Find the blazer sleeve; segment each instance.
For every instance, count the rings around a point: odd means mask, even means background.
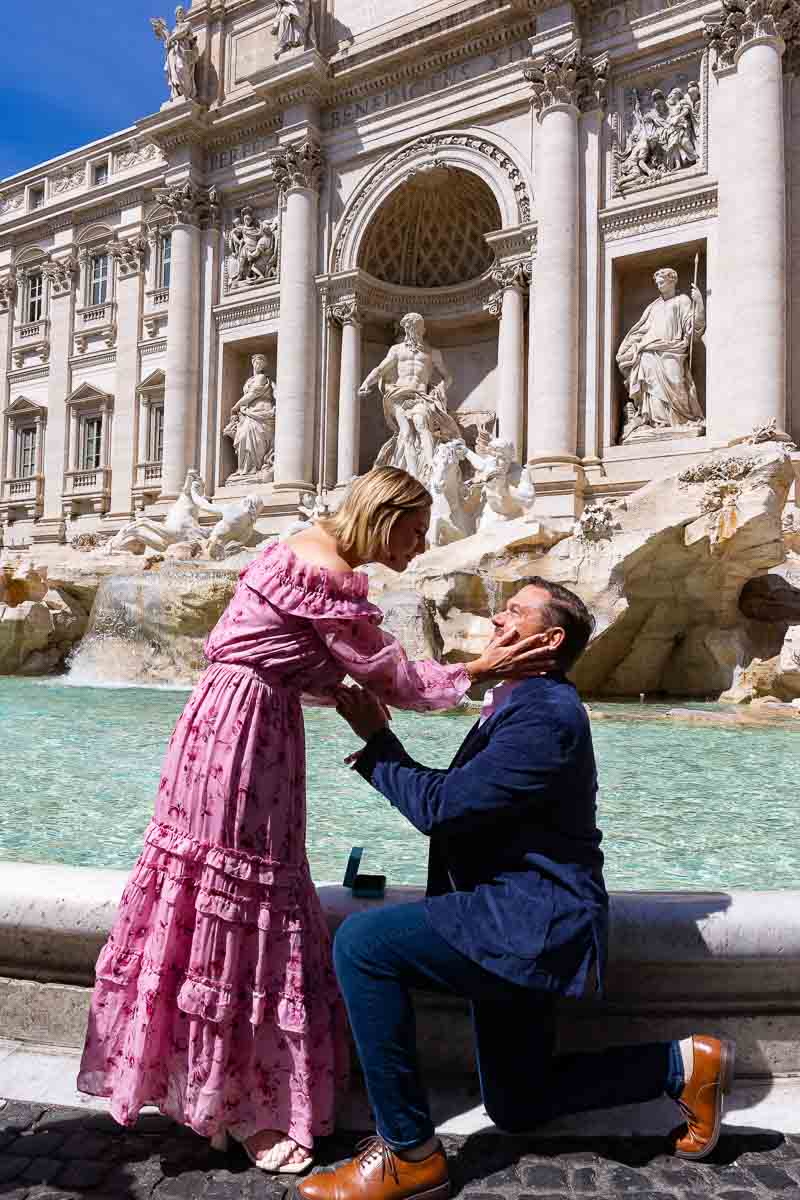
[[[445,770],[426,768],[412,759],[396,736],[387,728],[368,742],[356,765],[358,772],[390,801],[421,833],[430,834],[435,830],[459,832],[496,818],[502,811],[523,803],[547,802],[558,784],[563,787],[565,763],[562,732],[549,714],[529,705],[508,707],[497,716],[495,726],[485,748],[463,765]]]

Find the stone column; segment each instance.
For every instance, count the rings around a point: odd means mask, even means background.
[[[322,153],[312,141],[281,148],[272,158],[275,181],[281,191],[284,208],[281,233],[280,310],[276,380],[275,486],[279,490],[309,490],[312,485],[314,454],[316,355],[316,283],[319,190],[322,174]]]
[[[138,450],[133,441],[136,420],[139,328],[143,273],[147,242],[140,234],[109,245],[109,253],[116,268],[117,340],[117,377],[114,405],[114,434],[110,446],[111,486],[110,516],[129,519],[132,511],[133,474],[138,457]]]
[[[337,478],[337,485],[347,484],[359,472],[360,430],[360,401],[358,390],[362,380],[362,331],[361,316],[357,300],[352,299],[335,306],[332,311],[333,318],[342,326],[341,359],[339,382]]]
[[[9,360],[10,347],[13,334],[13,329],[17,283],[13,273],[0,278],[0,363],[4,372]],[[2,419],[2,433],[0,437],[0,460],[4,465],[3,480],[10,478],[14,472],[11,465],[9,445],[11,441],[9,423],[5,413],[11,399],[10,390],[4,377],[3,385],[0,389],[0,419]],[[0,489],[0,498],[2,498],[2,489]]]
[[[156,192],[156,198],[173,210],[175,222],[171,231],[171,268],[168,310],[167,348],[165,366],[164,424],[164,446],[160,500],[173,500],[182,488],[188,469],[197,465],[197,425],[200,402],[200,300],[201,230],[214,207],[208,189],[201,189],[188,181]]]
[[[782,61],[785,44],[768,5],[748,3],[744,14],[724,2],[722,23],[705,28],[717,75],[728,96],[727,162],[721,164],[719,189],[720,239],[725,249],[720,265],[719,334],[714,330],[715,361],[728,358],[724,375],[729,386],[720,389],[717,375],[709,395],[708,434],[715,441],[726,441],[774,420],[779,428],[786,429],[786,188]],[[800,15],[800,5],[792,2],[782,16],[795,21]],[[724,300],[735,295],[735,303]]]
[[[581,109],[604,93],[605,64],[593,65],[575,47],[565,54],[548,54],[524,73],[533,88],[532,104],[540,124],[536,158],[538,238],[536,304],[533,319],[535,374],[529,438],[534,460],[576,462],[579,367],[580,299],[579,143],[578,122]]]
[[[489,311],[499,318],[497,412],[498,436],[514,445],[515,459],[524,461],[524,420],[525,372],[524,327],[525,293],[531,278],[531,263],[527,262],[503,265],[493,271],[493,279],[499,289],[490,300]]]
[[[49,292],[50,346],[49,350],[48,413],[45,438],[44,469],[44,501],[43,518],[34,536],[35,541],[62,541],[64,528],[62,498],[64,490],[64,474],[68,467],[66,456],[67,430],[66,423],[67,413],[66,400],[70,390],[70,373],[69,362],[73,332],[74,287],[78,271],[78,260],[71,256],[63,259],[52,260],[45,265]]]

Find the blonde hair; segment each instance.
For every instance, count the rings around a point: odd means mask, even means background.
[[[412,511],[430,507],[433,499],[426,488],[415,478],[405,471],[395,467],[381,467],[373,469],[353,482],[342,504],[333,516],[317,523],[335,538],[341,555],[356,555],[361,562],[376,561],[388,548],[394,526],[401,517]]]

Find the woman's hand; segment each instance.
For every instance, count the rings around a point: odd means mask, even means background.
[[[356,685],[338,688],[336,709],[337,713],[346,720],[356,734],[366,742],[377,733],[386,728],[392,719],[388,709],[372,692]]]
[[[474,683],[499,679],[520,678],[541,675],[561,669],[558,658],[549,647],[542,645],[541,635],[537,634],[527,638],[520,638],[517,630],[512,628],[496,633],[478,659],[465,665],[467,672]]]

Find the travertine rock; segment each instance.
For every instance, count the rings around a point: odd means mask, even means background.
[[[793,624],[800,623],[800,589],[791,583],[778,572],[771,572],[748,581],[745,585],[740,596],[739,605],[743,615],[758,621]]]
[[[382,627],[400,641],[411,658],[442,660],[443,642],[436,620],[436,609],[431,601],[411,590],[399,590],[384,593],[381,604],[385,617]]]

